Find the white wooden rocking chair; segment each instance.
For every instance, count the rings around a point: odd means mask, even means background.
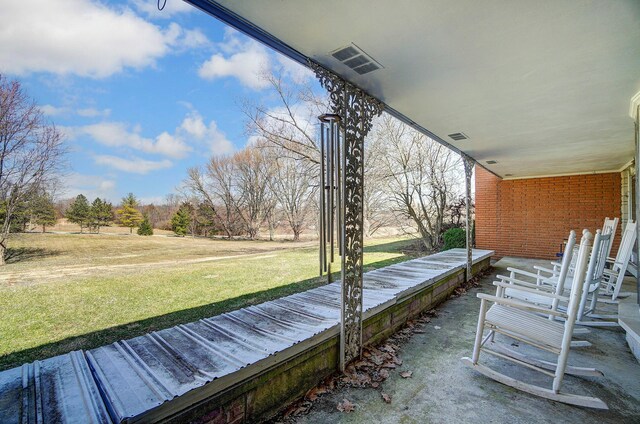
[[[600,289],[604,279],[604,268],[611,239],[613,233],[603,234],[598,229],[593,242],[586,277],[583,281],[583,286],[576,323],[582,326],[595,327],[613,327],[618,326],[616,315],[604,315],[596,313]],[[508,268],[512,276],[519,274],[537,278],[536,287],[540,292],[553,292],[558,295],[569,296],[571,288],[576,286],[574,285],[575,275],[566,277],[564,283],[559,279],[562,268],[546,277],[540,277],[540,268],[536,274],[513,268]],[[536,299],[536,295],[540,296],[540,293],[530,293],[525,300],[521,294],[513,295],[524,300],[540,304],[545,304],[541,301]],[[505,282],[511,282],[516,285],[527,285],[513,278],[507,280],[500,276]],[[560,302],[554,302],[559,309],[567,308]],[[576,328],[573,334],[579,334],[585,331]],[[554,291],[549,286],[554,287]],[[551,303],[547,301],[547,306]]]
[[[611,219],[608,217],[606,217],[603,226],[602,231],[602,235],[611,234],[611,242],[610,240],[606,258],[610,257],[611,252],[615,238],[617,227],[619,222],[619,218],[615,218]]]
[[[602,296],[611,296],[610,300],[602,300],[607,303],[618,303],[616,298],[630,295],[630,293],[621,293],[620,291],[628,265],[630,261],[637,235],[637,226],[633,221],[629,221],[625,227],[617,254],[615,258],[607,258],[607,263],[611,267],[604,270],[604,279],[601,291]]]
[[[570,265],[575,264],[573,260],[577,257],[577,251],[573,249],[576,241],[576,232],[572,230],[567,240],[567,249],[562,261],[562,265],[560,269],[560,274],[557,278],[546,281],[543,279],[538,279],[537,283],[523,281],[514,277],[514,271],[509,277],[497,275],[498,280],[493,283],[497,288],[496,296],[502,298],[510,298],[525,302],[534,304],[538,307],[550,309],[552,311],[557,311],[560,304],[561,299],[569,294],[565,289],[565,283]],[[585,347],[592,346],[590,342],[582,340],[571,340],[571,347]],[[574,327],[573,332],[574,335],[586,334],[590,332],[587,328],[581,327]],[[553,321],[559,318],[552,313],[547,313],[549,319]],[[564,324],[559,322],[554,324],[556,325],[556,330],[561,331]],[[557,296],[549,296],[549,294],[554,294]]]
[[[472,358],[464,357],[462,361],[485,376],[504,384],[534,395],[569,404],[601,409],[608,409],[607,405],[598,398],[560,392],[565,373],[578,375],[601,376],[601,372],[592,368],[572,367],[567,365],[573,330],[578,311],[583,285],[579,283],[585,279],[587,264],[588,249],[592,236],[589,232],[582,237],[575,270],[577,276],[569,298],[548,293],[549,297],[568,301],[568,309],[566,314],[513,299],[501,298],[481,293],[477,295],[481,300],[480,310]],[[554,378],[551,389],[527,383],[505,375],[479,363],[481,351],[540,372]],[[496,348],[492,342],[492,349],[485,345],[496,332],[558,355],[557,363],[543,361],[520,354],[506,348]],[[553,321],[531,313],[551,313],[566,318],[561,332]],[[484,329],[490,330],[483,338]],[[494,304],[489,308],[490,303]]]
[[[602,229],[601,234],[611,234],[611,238],[610,243],[608,247],[607,257],[609,257],[611,252],[617,229],[619,218],[612,218],[606,217],[604,221]],[[538,266],[534,266],[534,269],[538,270],[538,274],[558,274],[559,272],[560,262],[555,261],[550,264],[554,267],[550,269]],[[569,271],[569,276],[573,276],[573,270],[575,266],[575,255],[574,260]],[[588,230],[586,228],[583,233]]]

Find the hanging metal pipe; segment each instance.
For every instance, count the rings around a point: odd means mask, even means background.
[[[334,256],[334,228],[335,208],[334,185],[334,173],[335,163],[334,148],[335,144],[334,135],[334,122],[330,120],[330,132],[328,142],[329,147],[328,154],[328,159],[327,170],[328,178],[329,200],[328,205],[329,211],[329,228],[330,232],[329,236],[329,240],[330,262],[333,263],[335,259]]]
[[[331,279],[331,265],[335,260],[335,249],[337,243],[338,254],[342,256],[343,248],[343,226],[344,212],[343,185],[344,147],[341,138],[339,121],[340,117],[334,114],[326,114],[319,117],[320,124],[320,179],[320,217],[319,221],[320,245],[320,276],[324,272],[328,273],[329,283]]]
[[[321,168],[320,175],[320,185],[321,189],[319,191],[319,215],[320,213],[319,221],[320,263],[320,275],[321,277],[326,270],[326,250],[325,225],[325,180],[324,176],[325,160],[325,146],[324,125],[321,121],[320,134],[320,164]]]

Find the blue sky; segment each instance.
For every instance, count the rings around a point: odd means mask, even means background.
[[[183,180],[189,167],[203,165],[212,154],[226,154],[242,148],[248,141],[240,105],[244,99],[277,108],[261,74],[281,68],[289,82],[315,82],[309,71],[271,51],[180,0],[168,0],[164,11],[157,11],[156,0],[128,0],[116,2],[102,2],[87,0],[4,0],[0,17],[0,72],[6,76],[20,80],[30,96],[34,98],[48,118],[65,133],[71,151],[69,156],[70,170],[65,179],[66,192],[60,197],[71,197],[83,192],[89,199],[99,196],[116,202],[129,191],[145,202],[159,202]]]

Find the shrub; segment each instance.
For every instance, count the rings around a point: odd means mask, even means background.
[[[443,251],[455,248],[466,248],[466,237],[465,230],[461,228],[451,228],[446,231],[443,235],[444,244]]]
[[[153,235],[153,229],[150,223],[148,216],[145,215],[137,231],[137,234],[143,236],[148,236]]]

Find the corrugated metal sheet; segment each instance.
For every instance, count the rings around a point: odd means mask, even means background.
[[[0,373],[0,423],[7,424],[55,423],[75,423],[100,424],[112,422],[86,360],[82,352],[75,351],[67,354],[28,364]]]
[[[150,420],[171,414],[172,399],[180,398],[180,405],[186,405],[202,397],[203,389],[216,380],[221,390],[253,372],[258,372],[311,346],[322,336],[330,337],[338,333],[340,312],[340,282],[334,283],[272,301],[107,345],[84,353],[76,352],[22,366],[0,373],[0,423],[78,422],[85,423],[131,422],[141,419]],[[463,248],[448,251],[365,273],[363,297],[365,317],[392,303],[402,295],[428,285],[466,266],[466,252]],[[475,250],[474,262],[488,257],[492,252]]]

